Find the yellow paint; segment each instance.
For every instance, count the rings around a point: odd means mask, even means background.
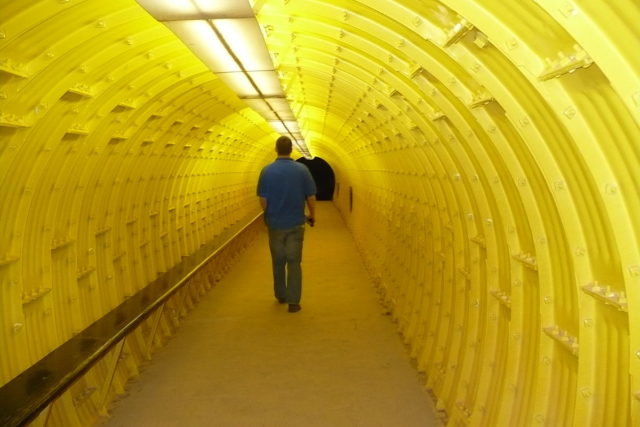
[[[255,0],[254,8],[309,149],[332,164],[341,190],[336,201],[360,246],[364,257],[441,408],[447,411],[452,425],[628,425],[640,423],[640,83],[640,5],[632,0],[506,2],[502,1],[432,0]],[[206,69],[164,26],[156,22],[132,0],[45,0],[33,1],[5,0],[0,5],[0,317],[0,382],[6,382],[227,227],[257,210],[254,185],[259,168],[273,157],[273,130]],[[353,212],[349,208],[349,188],[353,195]],[[64,421],[54,407],[52,418]]]

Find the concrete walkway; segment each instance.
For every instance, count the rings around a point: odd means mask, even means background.
[[[116,403],[105,426],[266,426],[270,427],[305,426],[438,426],[432,404],[413,367],[394,325],[377,302],[377,296],[361,263],[352,239],[333,204],[319,202],[316,227],[306,229],[303,263],[303,282],[302,311],[288,314],[287,306],[277,304],[272,293],[271,270],[266,231],[241,258],[239,262],[185,319],[170,342],[157,352],[142,374],[129,385],[129,395]]]

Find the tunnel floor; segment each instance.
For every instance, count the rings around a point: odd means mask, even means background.
[[[319,202],[317,210],[317,226],[306,230],[303,259],[303,281],[302,312],[287,313],[287,306],[278,304],[272,294],[270,262],[266,232],[260,233],[256,242],[244,253],[226,276],[209,292],[186,318],[167,345],[158,351],[139,376],[129,384],[126,396],[117,401],[102,426],[363,426],[435,426],[439,425],[430,399],[390,318],[379,304],[376,293],[359,259],[355,245],[337,210],[331,202]]]

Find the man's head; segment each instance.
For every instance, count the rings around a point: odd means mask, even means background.
[[[292,143],[289,137],[285,136],[280,136],[276,141],[276,151],[279,156],[287,156],[291,154],[292,150]]]

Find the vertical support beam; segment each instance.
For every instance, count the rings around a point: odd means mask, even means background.
[[[153,322],[152,328],[147,345],[145,352],[145,356],[149,361],[151,358],[151,351],[152,345],[156,335],[157,331],[166,303],[160,306],[157,310]]]
[[[189,295],[190,287],[192,283],[190,279],[189,282],[185,284],[182,289],[183,293],[184,293],[178,306],[178,314],[181,316],[185,315],[188,311],[189,310],[184,309],[187,298]]]
[[[113,381],[126,339],[126,336],[116,345],[111,363],[109,367],[108,372],[102,393],[99,400],[98,412],[103,416],[107,416],[107,410],[106,406],[107,402],[108,392],[110,389]]]

